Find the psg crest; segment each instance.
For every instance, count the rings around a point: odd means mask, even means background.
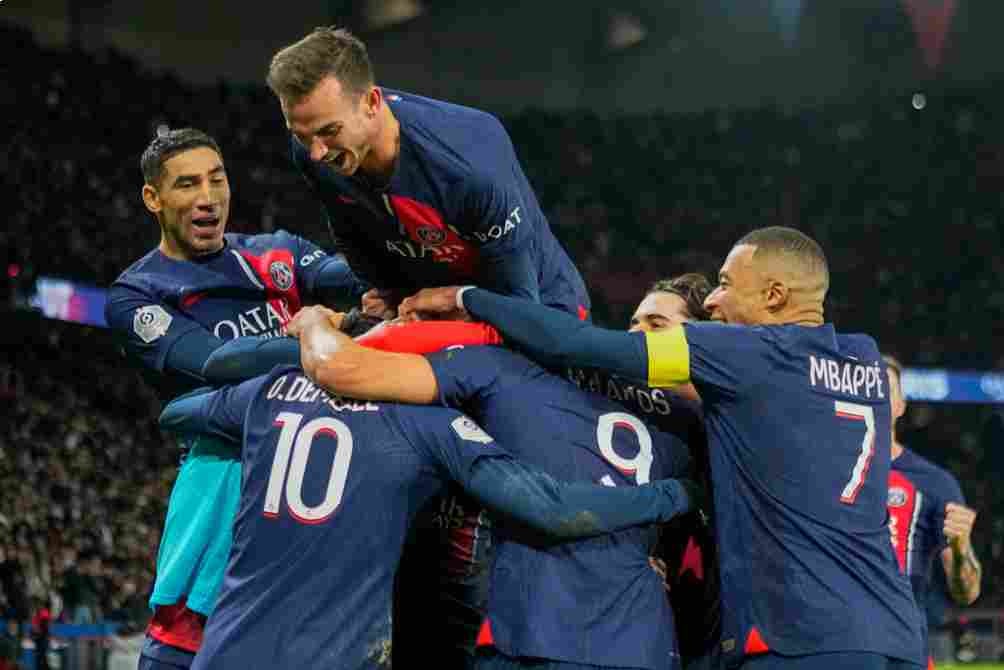
[[[440,228],[432,226],[419,226],[416,231],[417,235],[423,243],[434,246],[443,243],[446,239],[446,231]]]
[[[907,500],[907,494],[902,488],[896,487],[890,487],[888,494],[888,507],[900,507],[906,504]]]
[[[269,267],[269,273],[273,282],[277,288],[283,291],[287,290],[293,285],[294,277],[292,269],[285,263],[281,261],[273,261]]]

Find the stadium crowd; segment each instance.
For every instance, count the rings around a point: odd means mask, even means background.
[[[548,217],[590,285],[597,321],[623,325],[643,288],[659,277],[694,268],[713,276],[727,247],[750,228],[777,223],[804,228],[828,250],[835,281],[827,316],[847,330],[865,330],[909,364],[980,368],[1004,366],[992,336],[1004,313],[1003,257],[984,250],[1002,248],[1000,188],[1004,156],[989,88],[934,96],[921,111],[901,99],[874,100],[870,104],[797,111],[774,109],[716,111],[697,115],[603,119],[587,114],[530,112],[504,120]],[[139,200],[138,155],[159,124],[202,127],[220,140],[235,193],[229,231],[254,232],[286,228],[324,245],[328,240],[313,199],[287,159],[287,138],[279,108],[264,86],[195,88],[110,51],[96,54],[42,49],[27,32],[0,24],[0,96],[4,107],[0,170],[8,212],[0,237],[8,262],[24,268],[23,277],[55,275],[107,285],[130,263],[156,244],[157,229]],[[160,529],[178,455],[156,427],[157,401],[98,331],[62,325],[41,328],[32,320],[19,321],[2,373],[7,426],[0,435],[0,522],[4,536],[3,591],[8,614],[23,619],[44,603],[64,622],[117,618],[142,625]],[[1003,606],[1002,547],[988,539],[1003,536],[994,519],[1004,500],[992,484],[1002,470],[986,443],[989,409],[913,406],[904,441],[958,475],[971,505],[982,512],[975,539],[987,566],[981,606]]]

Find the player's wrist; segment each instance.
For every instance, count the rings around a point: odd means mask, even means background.
[[[461,287],[457,290],[455,298],[456,304],[457,309],[466,312],[467,310],[464,303],[464,294],[470,290],[477,287],[473,285],[467,285]]]

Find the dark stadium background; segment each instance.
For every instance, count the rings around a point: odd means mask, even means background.
[[[48,319],[28,307],[42,277],[68,280],[80,289],[103,286],[158,241],[157,229],[140,202],[139,154],[159,124],[197,126],[219,138],[234,191],[230,231],[253,232],[283,227],[326,244],[314,202],[288,162],[282,116],[262,81],[270,53],[317,25],[338,23],[356,30],[368,43],[380,84],[488,109],[502,117],[551,223],[590,283],[599,323],[621,327],[646,287],[657,278],[695,269],[713,275],[732,241],[754,227],[781,223],[807,230],[826,248],[834,275],[827,315],[843,329],[868,331],[909,366],[983,372],[1004,369],[1004,225],[1001,220],[1004,173],[1004,62],[998,51],[1004,3],[966,0],[719,0],[534,2],[393,0],[269,3],[131,3],[124,0],[0,0],[0,262],[6,271],[2,293],[0,516],[4,575],[20,569],[34,612],[46,605],[58,621],[69,621],[82,598],[104,626],[57,629],[52,661],[68,668],[127,666],[129,634],[142,628],[160,526],[178,455],[172,441],[155,428],[158,403],[100,329]],[[905,443],[958,476],[970,504],[981,512],[973,536],[985,569],[982,597],[966,612],[951,611],[935,642],[942,658],[997,660],[1004,649],[1002,571],[1004,427],[999,403],[914,403],[903,421]]]

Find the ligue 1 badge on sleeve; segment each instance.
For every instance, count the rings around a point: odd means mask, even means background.
[[[482,430],[474,421],[465,416],[459,416],[451,422],[451,426],[456,434],[462,439],[487,444],[493,442],[493,438]]]
[[[173,318],[162,306],[153,304],[141,307],[135,312],[133,324],[134,331],[147,345],[166,334]]]

